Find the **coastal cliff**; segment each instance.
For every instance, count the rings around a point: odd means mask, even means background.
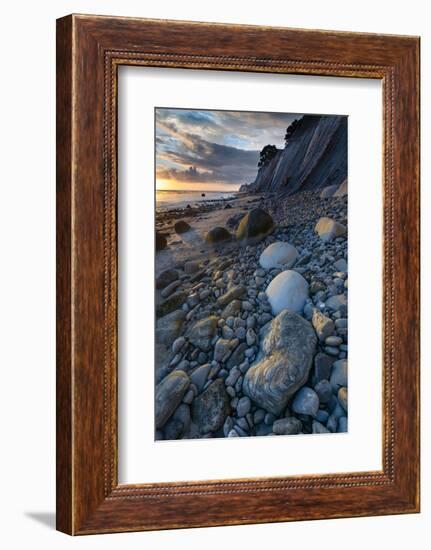
[[[329,186],[340,187],[347,178],[347,116],[304,115],[299,121],[285,148],[277,151],[270,161],[259,168],[255,181],[241,186],[240,192],[274,192],[291,195],[299,191],[316,190]]]

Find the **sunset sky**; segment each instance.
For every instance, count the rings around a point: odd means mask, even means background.
[[[267,144],[273,144],[280,148],[284,147],[284,137],[286,129],[292,121],[301,115],[290,114],[176,109],[156,108],[156,189],[234,190],[244,183],[248,183],[255,180],[260,150]]]

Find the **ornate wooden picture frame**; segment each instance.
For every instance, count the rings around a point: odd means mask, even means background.
[[[419,39],[414,37],[108,17],[72,15],[57,20],[57,529],[69,534],[83,534],[389,514],[419,512]],[[383,86],[383,164],[384,240],[383,291],[383,413],[382,470],[341,474],[194,482],[129,485],[118,484],[117,391],[117,70],[120,65],[295,74],[380,79]]]

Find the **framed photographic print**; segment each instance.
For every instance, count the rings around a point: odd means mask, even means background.
[[[419,39],[414,37],[77,15],[68,16],[57,21],[57,528],[68,535],[419,512]]]

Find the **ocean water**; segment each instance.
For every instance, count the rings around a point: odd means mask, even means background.
[[[165,210],[175,208],[185,208],[187,205],[194,206],[201,203],[224,199],[234,198],[236,194],[235,190],[231,192],[227,191],[202,191],[194,190],[192,191],[188,190],[184,191],[170,190],[156,190],[156,209]],[[201,195],[205,193],[205,197]]]

